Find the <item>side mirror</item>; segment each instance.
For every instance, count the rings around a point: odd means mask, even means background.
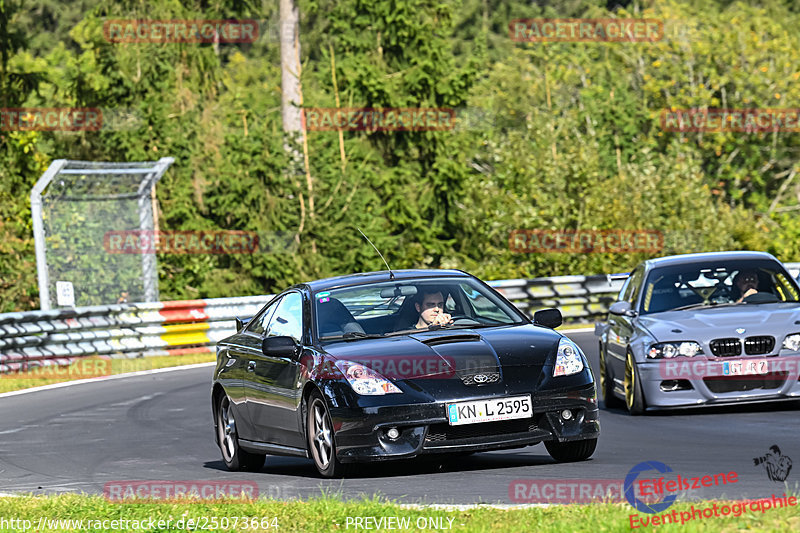
[[[243,318],[235,317],[235,327],[237,332],[241,332],[245,326],[251,322],[252,321],[252,317],[247,318]]]
[[[627,316],[635,316],[635,312],[631,310],[631,306],[629,302],[625,301],[618,301],[609,306],[609,313],[614,315]]]
[[[533,319],[534,324],[554,329],[562,324],[563,320],[561,312],[558,309],[553,308],[549,309],[545,309],[534,312]]]
[[[299,352],[300,345],[291,336],[274,336],[270,337],[266,337],[262,342],[262,351],[265,356],[274,357],[295,357]]]

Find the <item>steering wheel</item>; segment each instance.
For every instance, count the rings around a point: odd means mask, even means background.
[[[473,318],[463,314],[457,315],[450,315],[453,322],[445,327],[456,325],[480,325],[481,323]]]
[[[743,299],[741,303],[768,303],[779,302],[780,300],[778,297],[771,293],[767,292],[757,292]]]

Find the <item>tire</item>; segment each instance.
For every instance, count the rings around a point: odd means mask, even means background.
[[[605,355],[603,349],[602,342],[599,346],[599,387],[601,398],[603,401],[606,409],[613,408],[620,408],[626,404],[614,394],[614,382],[609,373]]]
[[[230,408],[230,401],[227,395],[223,395],[217,405],[217,428],[219,445],[223,460],[230,471],[258,471],[263,467],[266,455],[248,452],[240,448],[238,441],[234,416]]]
[[[624,389],[625,387],[625,403],[630,415],[637,416],[644,413],[646,405],[639,374],[632,353],[628,352],[626,359],[625,376]]]
[[[328,478],[336,478],[344,476],[352,471],[352,466],[342,464],[336,456],[335,435],[330,415],[326,404],[318,391],[314,391],[309,397],[306,420],[306,429],[308,444],[308,452],[321,476]]]
[[[545,441],[545,447],[552,458],[559,462],[569,462],[582,461],[587,459],[594,453],[597,443],[597,438],[589,439],[561,443],[556,441]]]

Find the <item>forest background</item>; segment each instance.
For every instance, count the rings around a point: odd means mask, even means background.
[[[518,253],[508,247],[514,229],[575,230],[660,230],[665,244],[657,255],[729,249],[765,250],[785,261],[800,261],[800,134],[793,132],[670,132],[659,122],[663,110],[695,108],[800,108],[800,7],[793,1],[766,0],[760,7],[721,0],[620,2],[576,0],[530,3],[517,0],[299,0],[303,107],[335,107],[337,92],[341,107],[448,107],[459,111],[458,126],[448,131],[385,132],[352,131],[338,132],[308,131],[309,178],[287,157],[281,119],[281,81],[277,0],[257,0],[0,0],[0,107],[90,107],[125,111],[135,118],[123,126],[83,132],[0,131],[0,312],[39,308],[29,195],[31,188],[53,159],[146,161],[168,156],[176,161],[156,187],[160,230],[245,230],[281,236],[283,245],[256,254],[165,254],[157,256],[161,300],[275,293],[291,283],[384,267],[354,227],[363,228],[393,268],[461,268],[485,279],[623,272],[653,253]],[[110,19],[257,19],[261,27],[256,42],[235,44],[113,43],[104,36],[103,21]],[[509,22],[517,18],[654,18],[664,22],[664,38],[655,42],[515,42],[509,36]]]

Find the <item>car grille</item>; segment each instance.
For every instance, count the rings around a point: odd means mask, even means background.
[[[481,437],[496,436],[517,433],[532,432],[536,430],[536,424],[530,419],[521,419],[519,420],[513,420],[472,424],[457,426],[451,426],[445,423],[431,425],[425,440],[428,442],[440,442]]]
[[[465,385],[483,385],[491,383],[495,383],[500,381],[500,372],[483,372],[481,373],[477,373],[465,375],[461,375],[460,377],[462,381]],[[483,381],[478,381],[474,378],[479,375],[483,375],[487,378]]]
[[[773,349],[775,345],[775,338],[771,336],[754,336],[745,339],[745,353],[748,355],[761,355],[770,353]]]
[[[783,386],[788,376],[788,372],[782,371],[765,374],[762,376],[739,376],[735,377],[723,376],[708,377],[704,379],[704,383],[712,393],[721,393],[750,391],[758,389],[777,389]]]
[[[737,338],[724,338],[720,339],[715,339],[710,342],[710,348],[713,354],[718,357],[725,357],[741,355],[741,341]]]

